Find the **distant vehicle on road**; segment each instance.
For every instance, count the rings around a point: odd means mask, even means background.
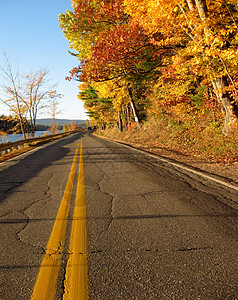
[[[97,128],[97,126],[93,126],[93,127],[90,126],[86,129],[91,130],[96,130]]]

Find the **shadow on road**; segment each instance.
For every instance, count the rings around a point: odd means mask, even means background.
[[[8,164],[10,166],[0,171],[0,203],[5,199],[7,195],[14,192],[14,190],[25,183],[30,179],[35,176],[45,168],[53,164],[54,162],[59,161],[69,153],[70,151],[66,146],[80,139],[83,133],[78,133],[71,136],[68,136],[60,140],[44,146],[44,147],[37,150],[32,153],[24,154],[25,158],[20,158],[16,157],[13,161],[19,161],[14,163],[7,161],[3,163],[4,165]]]

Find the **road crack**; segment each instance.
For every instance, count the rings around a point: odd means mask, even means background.
[[[101,232],[101,236],[107,231],[109,230],[111,226],[114,219],[113,211],[114,207],[114,204],[115,196],[105,191],[101,185],[102,182],[106,180],[106,181],[110,181],[110,180],[104,177],[100,182],[98,182],[99,191],[109,196],[110,198],[110,208],[108,222],[106,229],[105,229]]]
[[[206,246],[202,247],[188,247],[176,249],[160,249],[156,248],[152,249],[129,249],[101,249],[90,251],[87,252],[88,255],[102,254],[105,253],[113,253],[116,251],[120,252],[121,253],[145,253],[149,252],[153,253],[154,252],[163,253],[182,252],[197,251],[210,250],[214,250],[214,248],[210,246]]]
[[[49,183],[53,176],[53,174],[50,174],[50,177],[48,181],[47,180],[46,188],[43,194],[46,196],[37,200],[24,207],[24,208],[18,211],[16,211],[24,215],[26,217],[23,219],[21,219],[21,222],[25,221],[23,226],[16,234],[17,239],[22,243],[26,244],[24,245],[29,245],[41,249],[41,253],[45,253],[45,249],[42,248],[42,247],[34,245],[34,244],[24,239],[24,233],[23,233],[26,229],[28,225],[32,222],[37,220],[35,219],[30,218],[30,217],[27,213],[28,210],[39,203],[42,202],[42,204],[46,204],[49,200],[50,202],[51,194],[49,194],[50,188]],[[36,221],[42,221],[40,219]]]
[[[206,247],[194,247],[188,248],[190,247],[186,248],[182,248],[175,250],[178,251],[184,252],[189,251],[197,251],[210,249],[213,250],[213,247],[208,246]]]
[[[8,193],[9,193],[16,188],[17,188],[23,184],[23,182],[3,182],[1,183],[0,184],[0,190],[1,192],[0,201],[4,200],[7,197]]]

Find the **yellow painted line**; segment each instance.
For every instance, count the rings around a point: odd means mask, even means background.
[[[79,149],[77,147],[71,169],[66,186],[64,193],[56,218],[49,240],[47,245],[46,252],[43,258],[41,265],[34,288],[31,298],[31,300],[51,300],[55,299],[55,295],[57,287],[57,281],[61,264],[62,258],[62,254],[65,240],[66,230],[67,225],[71,199],[75,175],[76,168]]]
[[[83,300],[88,299],[88,277],[87,273],[88,269],[87,264],[87,248],[86,225],[86,212],[85,189],[84,175],[83,158],[83,144],[81,139],[80,157],[79,168],[79,173],[74,210],[70,240],[68,258],[66,270],[65,285],[65,292],[63,296],[63,300]]]

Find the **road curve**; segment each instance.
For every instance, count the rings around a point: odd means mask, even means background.
[[[45,270],[49,280],[49,286],[44,295],[36,296],[35,299],[183,299],[237,299],[238,291],[238,266],[237,211],[231,203],[237,202],[237,193],[227,186],[223,187],[206,177],[169,165],[164,161],[112,142],[100,139],[86,132],[75,134],[43,146],[32,152],[0,164],[0,236],[1,244],[0,267],[0,299],[34,299],[40,273]],[[75,288],[70,282],[70,277],[78,284]],[[53,267],[47,271],[53,260]]]

